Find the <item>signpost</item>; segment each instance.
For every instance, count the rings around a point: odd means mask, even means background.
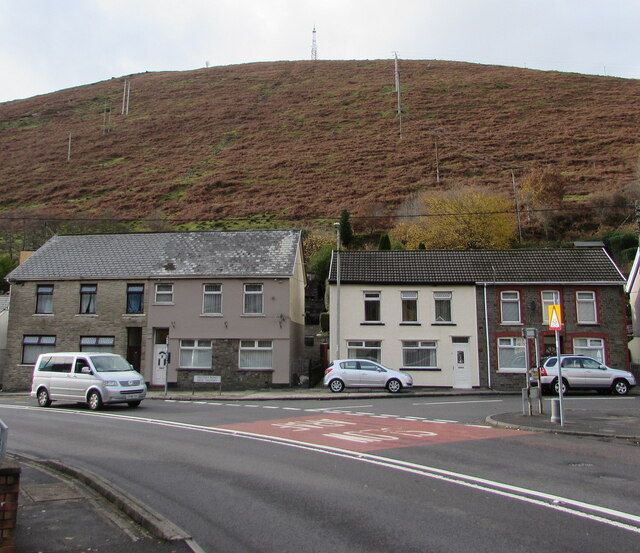
[[[193,396],[195,392],[195,384],[197,383],[220,384],[219,392],[221,395],[222,387],[221,375],[212,375],[198,374],[193,376],[192,391]]]
[[[562,328],[562,322],[561,305],[548,305],[548,311],[549,329],[555,331],[556,353],[558,372],[558,389],[559,415],[560,425],[564,427],[563,400],[563,390],[562,367],[562,362],[560,346],[560,331]],[[555,419],[552,415],[552,421]]]

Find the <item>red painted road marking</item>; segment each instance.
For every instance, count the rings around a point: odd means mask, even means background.
[[[327,446],[359,452],[463,441],[491,439],[514,435],[514,431],[494,428],[486,428],[452,424],[432,423],[414,420],[383,419],[345,414],[326,414],[306,417],[281,419],[226,425],[221,428],[241,431],[266,436],[278,437],[311,444]],[[519,431],[517,435],[528,434]]]

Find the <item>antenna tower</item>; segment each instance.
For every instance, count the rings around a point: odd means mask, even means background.
[[[315,61],[317,60],[317,52],[316,33],[316,29],[314,25],[312,35],[311,60]]]

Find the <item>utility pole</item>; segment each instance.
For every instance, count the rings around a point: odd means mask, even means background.
[[[395,60],[395,87],[397,94],[397,116],[399,120],[400,139],[404,138],[403,137],[402,128],[402,114],[401,103],[400,82],[397,52],[394,52]]]
[[[316,61],[317,61],[317,49],[316,34],[316,30],[315,25],[314,25],[312,33],[312,41],[311,56],[311,60]]]
[[[511,169],[512,183],[516,212],[517,220],[517,225],[519,237],[519,243],[522,243],[522,231],[521,224],[520,209],[519,200],[516,187],[515,177],[513,169]]]
[[[71,153],[71,143],[72,135],[73,134],[69,133],[68,142],[68,148],[67,159],[68,163],[70,161]]]
[[[127,79],[125,79],[124,84],[123,96],[122,105],[122,115],[128,115],[129,111],[130,87],[131,89],[130,81]]]

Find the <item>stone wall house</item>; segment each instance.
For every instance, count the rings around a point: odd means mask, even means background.
[[[515,390],[526,386],[526,369],[535,365],[538,359],[555,353],[555,331],[549,329],[548,305],[561,305],[563,327],[559,334],[562,352],[587,354],[617,368],[628,369],[627,326],[627,303],[624,286],[625,278],[602,248],[575,248],[570,249],[482,251],[348,251],[334,252],[330,274],[331,358],[367,357],[393,368],[399,368],[412,374],[415,386],[463,388],[484,387],[502,390]],[[525,338],[525,331],[536,338]]]
[[[7,276],[12,289],[8,333],[7,368],[3,376],[4,390],[22,390],[29,387],[33,365],[38,354],[49,351],[108,351],[122,354],[142,374],[151,386],[193,387],[195,375],[219,376],[225,389],[252,387],[288,386],[301,362],[304,345],[304,290],[306,282],[300,232],[295,230],[251,230],[63,236],[55,236]]]

